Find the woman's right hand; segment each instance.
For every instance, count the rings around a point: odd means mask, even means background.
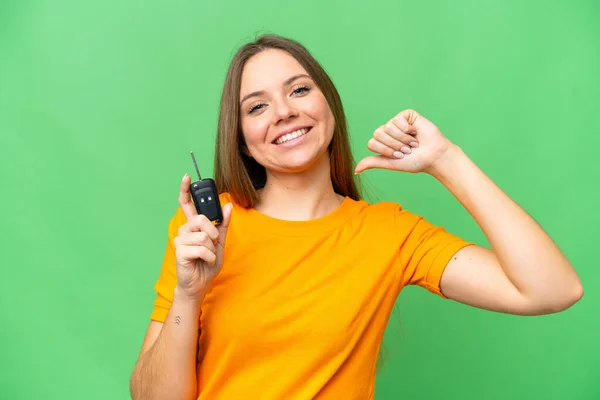
[[[177,283],[176,292],[190,299],[201,301],[212,282],[219,272],[222,266],[226,236],[232,209],[231,202],[223,206],[223,221],[216,227],[205,215],[199,215],[191,198],[189,189],[191,178],[186,174],[181,183],[179,197],[179,203],[186,218],[187,222],[179,228],[178,235],[174,240],[176,251],[176,263]]]

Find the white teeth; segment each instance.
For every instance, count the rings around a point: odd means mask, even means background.
[[[304,128],[282,136],[274,143],[278,144],[282,144],[290,140],[294,139],[303,135],[307,133],[308,129]]]

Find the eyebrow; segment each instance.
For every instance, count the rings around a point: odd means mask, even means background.
[[[304,74],[300,74],[292,76],[284,81],[284,85],[288,85],[300,78],[301,78],[305,77],[310,79],[312,78],[308,75]],[[256,91],[251,93],[250,93],[245,96],[241,99],[240,104],[241,104],[248,99],[252,97],[259,96],[264,94],[264,91]]]

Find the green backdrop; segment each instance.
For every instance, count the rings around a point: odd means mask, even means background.
[[[520,317],[486,312],[441,299],[416,286],[403,291],[385,336],[384,366],[377,379],[376,399],[600,399],[598,226],[600,122],[600,7],[598,1],[389,1],[359,2],[310,0],[299,2],[115,1],[29,1],[0,1],[0,176],[2,232],[0,362],[0,398],[5,399],[128,399],[128,382],[148,321],[165,244],[167,224],[175,209],[181,175],[193,172],[189,151],[194,150],[204,175],[212,175],[213,147],[220,91],[228,61],[237,47],[262,31],[287,35],[305,43],[332,76],[345,102],[356,159],[370,154],[365,145],[375,128],[403,109],[414,108],[432,120],[490,176],[542,224],[571,259],[582,278],[586,292],[581,302],[564,313],[540,317]],[[455,199],[431,177],[377,170],[364,173],[371,200],[393,200],[468,239],[487,244],[484,236]]]

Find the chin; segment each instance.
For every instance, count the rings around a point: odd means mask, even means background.
[[[267,167],[267,169],[283,173],[302,173],[320,164],[322,158],[327,155],[327,149],[326,151],[310,154],[305,153],[303,154],[292,154],[283,160],[275,166]]]

